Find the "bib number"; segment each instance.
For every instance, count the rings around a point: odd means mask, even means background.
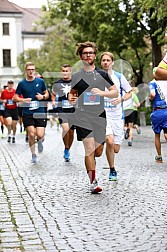
[[[3,105],[4,104],[0,104],[0,110],[4,110],[5,109]]]
[[[30,105],[29,110],[34,110],[39,108],[39,101],[31,101]]]
[[[73,107],[69,102],[68,100],[62,100],[62,108],[72,108]]]
[[[116,106],[117,105],[113,105],[110,101],[106,100],[104,100],[104,104],[105,108],[115,108]]]
[[[100,96],[98,95],[93,94],[90,92],[85,92],[84,94],[84,98],[83,105],[100,105]]]
[[[14,101],[12,100],[7,100],[7,105],[13,105],[14,103]]]

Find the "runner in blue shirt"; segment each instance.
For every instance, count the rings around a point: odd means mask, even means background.
[[[158,163],[162,163],[163,161],[161,153],[161,149],[160,134],[162,129],[164,132],[165,139],[167,140],[167,81],[160,81],[152,80],[148,85],[150,90],[150,94],[149,98],[152,102],[153,112],[152,110],[151,117],[152,127],[155,134],[155,147],[157,152],[157,156],[155,157],[155,161]]]
[[[20,81],[18,84],[14,98],[15,103],[16,102],[22,102],[23,104],[23,123],[28,133],[28,137],[30,149],[31,149],[32,157],[32,162],[35,163],[37,162],[37,157],[35,153],[35,139],[37,136],[38,144],[38,152],[42,152],[43,150],[43,146],[42,141],[44,136],[46,124],[46,117],[44,107],[44,100],[48,99],[49,95],[49,94],[46,88],[46,85],[43,79],[35,77],[35,65],[31,62],[27,62],[25,66],[25,68],[26,78]],[[22,93],[23,98],[19,97]]]

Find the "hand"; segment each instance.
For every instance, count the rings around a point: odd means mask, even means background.
[[[76,104],[77,100],[78,99],[77,94],[74,93],[74,94],[69,93],[68,95],[68,99],[70,103],[70,104],[75,105]]]
[[[30,103],[32,99],[33,98],[25,98],[24,97],[23,102],[28,103]]]
[[[52,107],[58,106],[58,101],[52,101]]]
[[[98,88],[94,88],[91,90],[92,94],[96,94],[97,95],[102,96],[103,92],[103,91]]]
[[[43,94],[37,93],[36,96],[37,99],[39,100],[43,100]]]
[[[120,98],[115,98],[114,101],[113,99],[111,103],[116,106],[117,105],[120,103],[121,103],[121,98],[119,97]]]

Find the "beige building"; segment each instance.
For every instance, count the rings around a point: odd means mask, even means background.
[[[41,9],[23,8],[17,5],[6,0],[0,0],[0,60],[0,83],[3,87],[9,79],[13,79],[16,84],[20,79],[22,74],[19,69],[17,65],[17,57],[24,51],[31,48],[38,48],[42,45],[45,34],[43,30],[39,26],[36,32],[34,29],[36,25],[34,21],[37,21],[42,14]]]

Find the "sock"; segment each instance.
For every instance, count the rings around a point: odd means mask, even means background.
[[[1,129],[3,135],[4,130],[4,126],[2,125],[1,124]]]
[[[90,181],[91,184],[94,180],[95,178],[95,170],[90,170],[92,171],[88,171],[88,174]]]
[[[110,167],[110,172],[116,171],[115,170],[115,168],[114,167]]]

